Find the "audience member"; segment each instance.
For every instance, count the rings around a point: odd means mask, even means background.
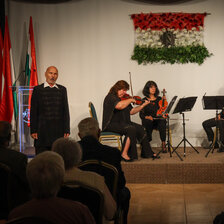
[[[130,195],[130,191],[126,186],[125,188],[126,181],[121,166],[121,155],[120,151],[116,148],[101,144],[99,141],[100,131],[98,122],[93,118],[88,118],[84,119],[78,124],[79,134],[81,141],[79,142],[82,148],[83,155],[82,157],[82,161],[93,159],[100,160],[110,164],[114,166],[118,171],[119,176],[118,177],[118,182],[117,201],[117,205],[122,207],[122,208],[124,212],[124,218],[123,223],[127,223],[127,216],[129,208]]]
[[[83,171],[81,170],[77,167],[80,162],[82,157],[82,153],[80,145],[76,142],[70,138],[59,138],[53,143],[52,150],[56,152],[61,155],[64,160],[65,168],[65,172],[64,181],[65,183],[69,181],[75,181],[94,188],[99,190],[99,191],[103,193],[104,197],[104,217],[109,220],[110,220],[114,217],[116,210],[116,204],[111,194],[104,181],[103,177],[94,172],[87,171]]]
[[[0,162],[6,165],[10,168],[11,172],[11,176],[10,181],[11,183],[9,189],[10,193],[8,196],[10,201],[9,205],[8,210],[10,210],[19,205],[22,204],[30,199],[30,192],[28,183],[26,177],[27,156],[21,153],[10,148],[9,149],[9,145],[11,138],[11,133],[12,127],[10,123],[5,121],[0,121]]]
[[[63,182],[64,175],[65,171],[64,166],[64,162],[61,156],[54,152],[50,151],[46,151],[39,154],[33,159],[29,163],[27,167],[27,177],[31,190],[33,198],[32,200],[16,208],[11,212],[9,216],[9,220],[23,216],[34,216],[44,218],[54,223],[79,224],[88,224],[95,223],[94,219],[89,210],[86,206],[78,202],[56,197],[57,194]]]

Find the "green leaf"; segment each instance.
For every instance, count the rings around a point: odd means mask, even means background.
[[[176,63],[180,63],[183,64],[191,62],[192,63],[202,64],[206,58],[211,56],[214,54],[209,53],[206,47],[204,46],[192,46],[182,47],[158,48],[154,48],[140,47],[136,45],[134,49],[134,53],[131,57],[132,60],[134,60],[138,61],[138,64],[156,63],[160,62],[163,64],[168,63],[172,64]]]

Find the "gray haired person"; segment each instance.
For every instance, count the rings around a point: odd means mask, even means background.
[[[86,223],[95,223],[94,219],[88,208],[84,205],[78,202],[68,200],[56,197],[57,194],[63,182],[64,175],[65,171],[64,166],[64,162],[61,156],[54,152],[50,151],[46,151],[37,155],[34,159],[31,160],[27,167],[27,178],[30,186],[33,199],[30,201],[16,208],[11,212],[9,216],[9,220],[23,216],[31,216],[40,217],[48,220],[54,223],[79,224]]]
[[[79,134],[81,141],[79,142],[81,146],[83,155],[82,156],[82,161],[93,159],[100,160],[104,162],[108,163],[114,166],[118,171],[118,175],[117,198],[117,205],[124,210],[123,219],[123,223],[126,224],[127,222],[127,217],[129,208],[130,194],[129,189],[125,186],[126,182],[125,178],[124,173],[121,166],[121,152],[116,148],[101,144],[99,141],[100,131],[98,122],[93,118],[89,117],[80,121],[79,125],[78,123]]]
[[[76,181],[86,186],[89,186],[98,190],[103,193],[104,197],[104,215],[105,219],[110,220],[114,217],[116,210],[116,204],[111,194],[104,181],[103,177],[94,172],[87,171],[83,171],[78,168],[78,164],[80,163],[82,157],[82,153],[80,145],[74,140],[70,138],[59,138],[53,143],[52,148],[53,151],[56,152],[61,155],[64,160],[65,168],[65,173],[64,182],[71,181]]]

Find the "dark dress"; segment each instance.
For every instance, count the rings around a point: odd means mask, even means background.
[[[166,139],[166,120],[164,119],[153,120],[145,119],[145,116],[152,116],[153,118],[157,117],[157,112],[160,107],[159,106],[159,102],[162,98],[158,96],[155,101],[150,100],[150,104],[146,105],[140,112],[139,115],[142,121],[142,125],[145,127],[147,133],[148,141],[151,141],[152,139],[152,133],[153,129],[158,129],[160,136],[161,141],[165,141]],[[142,99],[147,99],[146,97]]]
[[[44,83],[35,87],[32,94],[31,105],[30,119],[31,129],[31,134],[36,133],[38,134],[38,139],[34,141],[35,148],[50,148],[55,140],[59,138],[64,136],[64,133],[70,133],[70,127],[69,125],[70,121],[67,94],[66,88],[64,86],[57,84],[58,88],[55,87],[53,88],[48,87],[44,88]]]
[[[136,143],[137,145],[137,139],[141,145],[141,156],[145,158],[148,157],[152,157],[154,153],[152,150],[147,138],[146,132],[142,126],[131,121],[130,116],[130,112],[132,108],[131,104],[122,110],[118,110],[115,108],[117,104],[117,103],[121,101],[120,98],[113,94],[109,93],[105,98],[104,100],[103,111],[103,122],[102,127],[103,131],[110,131],[118,133],[125,136],[124,145],[127,138],[128,136],[130,139],[130,147],[128,151],[128,156],[132,159],[138,159],[137,150]]]

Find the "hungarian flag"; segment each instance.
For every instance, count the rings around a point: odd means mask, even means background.
[[[150,13],[146,14],[142,13],[140,14],[132,14],[131,17],[133,21],[135,32],[135,44],[134,53],[132,56],[132,60],[137,60],[139,64],[154,63],[158,62],[175,64],[173,63],[187,63],[192,62],[202,64],[207,57],[211,56],[207,49],[204,45],[203,37],[204,25],[204,19],[207,14],[205,13]]]
[[[35,47],[34,36],[32,20],[32,17],[30,17],[29,30],[28,47],[26,59],[25,73],[27,77],[27,81],[26,85],[30,87],[34,87],[34,86],[38,85],[37,71],[36,60]],[[31,99],[32,93],[31,89],[29,93],[28,106],[28,126],[30,126],[30,113]]]
[[[8,22],[7,17],[6,15],[5,24],[4,40],[3,55],[3,70],[2,68],[4,81],[2,98],[0,106],[0,120],[5,121],[11,122],[14,130],[15,128],[15,119],[17,115],[17,104],[16,91],[13,90],[12,86],[15,86],[14,65],[13,67],[12,53],[11,44],[9,33]],[[15,112],[15,117],[13,113],[13,112]]]
[[[3,65],[3,41],[1,29],[0,30],[0,104],[1,102],[2,97],[2,93],[3,87],[2,89],[3,79],[3,75],[2,71]]]

